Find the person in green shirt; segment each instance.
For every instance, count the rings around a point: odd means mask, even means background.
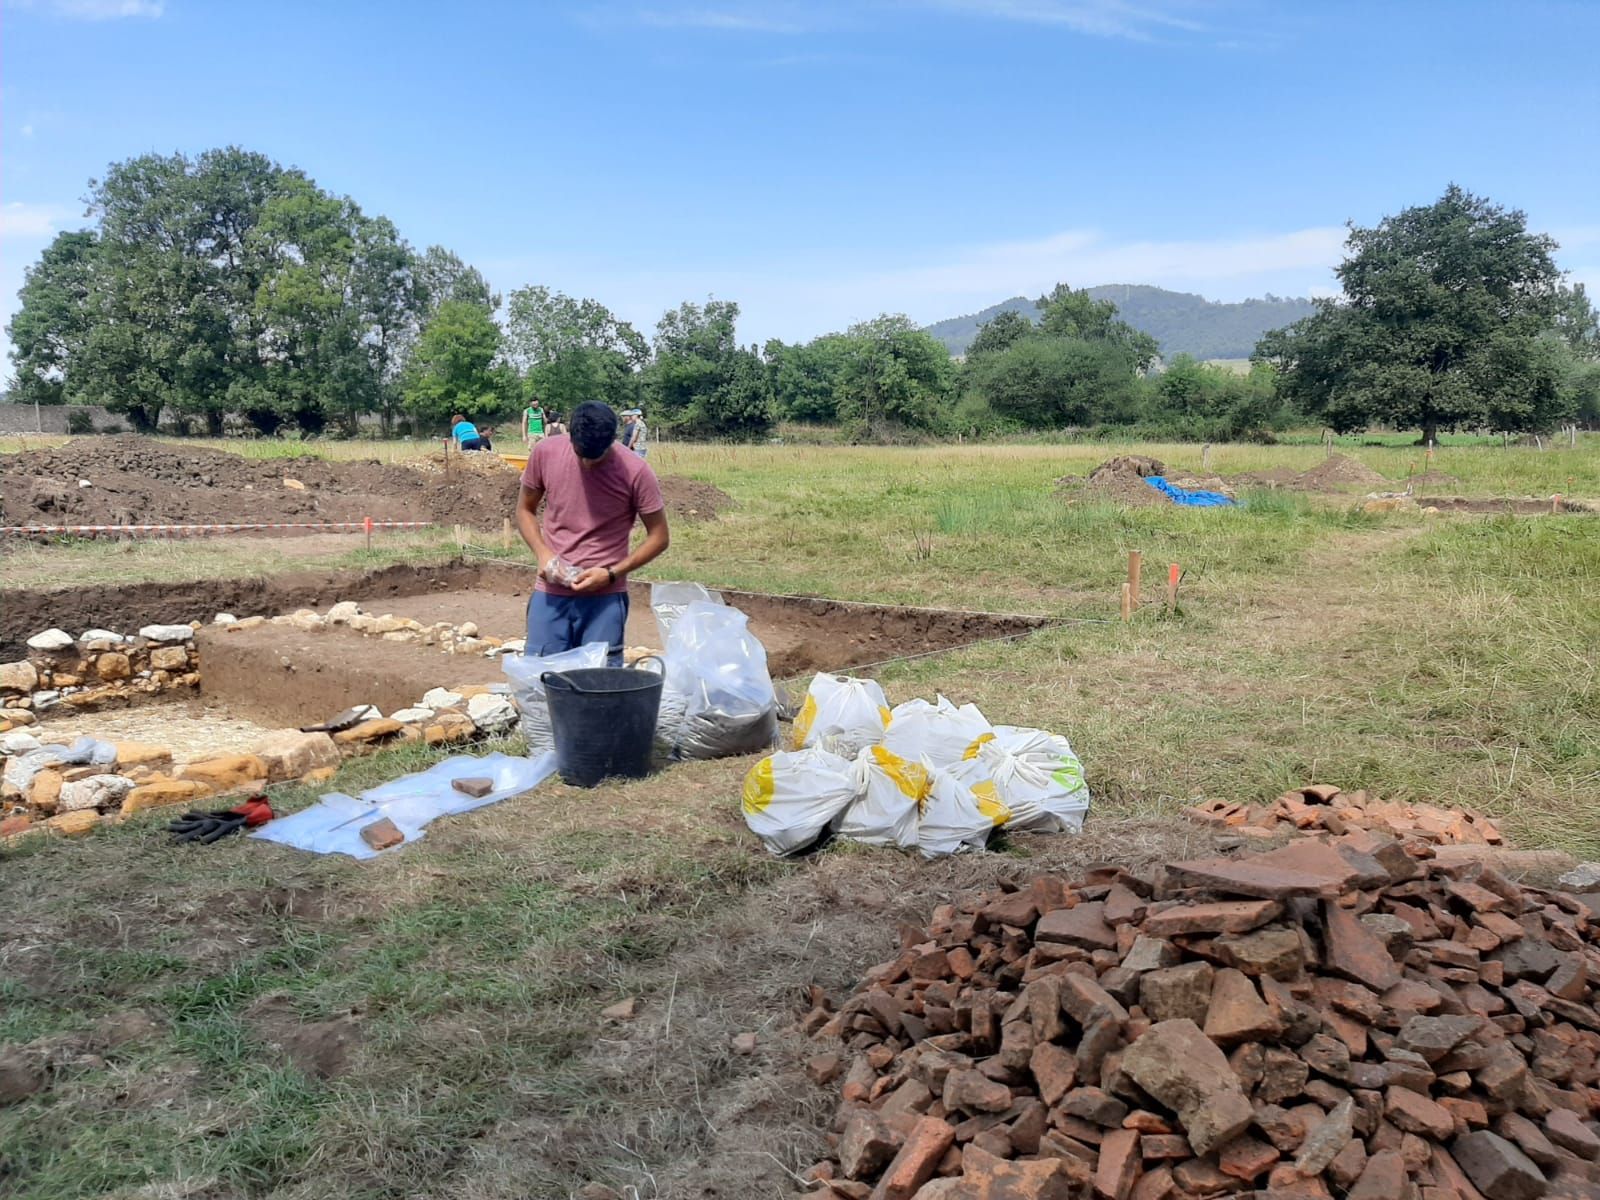
[[[532,447],[546,436],[546,417],[540,401],[535,397],[525,408],[522,419],[524,440],[527,446]]]

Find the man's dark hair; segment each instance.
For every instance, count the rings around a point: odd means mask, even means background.
[[[617,428],[617,415],[607,404],[592,401],[580,404],[574,411],[569,429],[569,438],[577,453],[585,459],[597,459],[604,455],[616,438]]]

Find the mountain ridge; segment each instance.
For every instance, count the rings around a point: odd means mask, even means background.
[[[1086,289],[1092,298],[1114,302],[1122,319],[1157,339],[1166,360],[1184,352],[1198,359],[1248,358],[1262,334],[1310,315],[1315,308],[1308,298],[1268,296],[1236,302],[1211,301],[1197,294],[1172,291],[1150,285],[1110,284]],[[923,327],[956,354],[964,354],[981,325],[1003,311],[1018,311],[1036,320],[1037,305],[1023,296],[1015,296],[972,314],[948,318]]]

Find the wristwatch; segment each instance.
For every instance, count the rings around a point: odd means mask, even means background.
[[[612,568],[608,567],[606,568],[608,575],[608,582],[613,585],[617,579],[616,571]]]

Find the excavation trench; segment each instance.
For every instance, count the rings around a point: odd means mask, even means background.
[[[101,628],[130,634],[147,624],[198,621],[199,692],[130,698],[153,710],[148,719],[162,725],[169,744],[182,703],[194,714],[270,727],[311,725],[354,705],[373,704],[386,713],[414,706],[429,689],[502,683],[499,661],[480,652],[451,654],[440,645],[386,637],[340,625],[309,629],[271,622],[233,629],[208,624],[215,613],[270,616],[311,608],[324,613],[336,602],[355,601],[365,613],[407,618],[423,626],[476,624],[478,637],[505,641],[523,637],[531,577],[525,567],[491,563],[454,562],[434,567],[398,567],[369,573],[320,573],[253,581],[215,581],[59,590],[47,610],[5,608],[7,652],[14,653],[41,628]],[[780,680],[821,670],[843,670],[1039,629],[1051,621],[1039,616],[896,607],[725,590],[724,598],[750,616],[750,629],[766,646],[771,674]],[[41,711],[43,727],[69,722],[75,732],[92,732],[97,720],[117,719],[120,737],[137,740],[139,715],[118,705],[105,712]],[[634,585],[626,640],[629,647],[661,647],[650,603],[650,584]]]

